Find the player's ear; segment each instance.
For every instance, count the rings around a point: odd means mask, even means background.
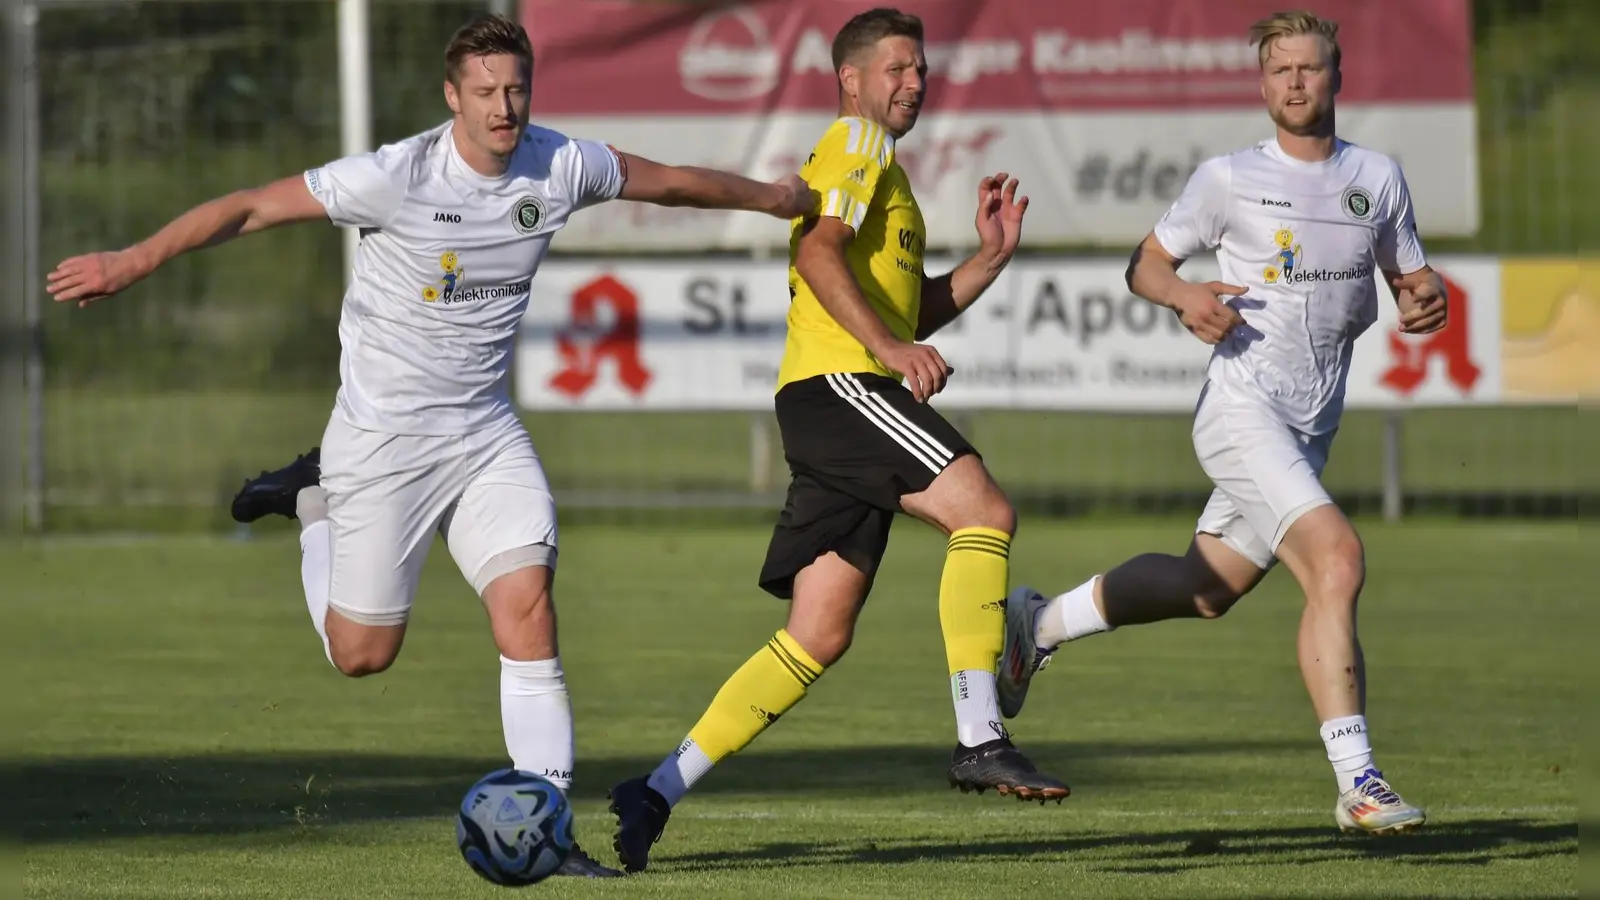
[[[858,96],[859,90],[859,72],[855,66],[847,63],[838,70],[838,75],[842,94],[854,98]]]
[[[459,97],[459,93],[455,85],[447,78],[444,83],[444,93],[447,105],[453,114],[461,114]]]
[[[1332,80],[1332,92],[1336,95],[1340,92],[1342,85],[1342,73],[1339,68],[1335,67],[1333,71]]]

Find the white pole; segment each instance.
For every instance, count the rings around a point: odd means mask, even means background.
[[[370,31],[369,0],[338,0],[338,57],[340,96],[341,156],[361,154],[372,150],[372,105],[370,67]],[[350,280],[360,236],[358,229],[346,229],[344,236],[344,258],[346,285]]]
[[[1397,522],[1402,519],[1404,499],[1402,442],[1403,413],[1397,409],[1385,414],[1383,436],[1382,473],[1382,510],[1384,521]]]
[[[13,165],[20,166],[22,186],[21,206],[23,270],[20,274],[26,329],[26,359],[24,375],[28,396],[29,439],[25,497],[27,526],[37,533],[45,529],[45,498],[47,491],[43,341],[41,232],[42,206],[40,191],[40,103],[36,45],[39,10],[35,2],[24,2],[16,12],[18,22],[15,37],[16,66],[21,75],[19,155]]]

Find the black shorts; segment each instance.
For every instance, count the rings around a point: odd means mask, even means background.
[[[953,460],[977,451],[932,406],[917,402],[911,392],[896,380],[872,373],[822,375],[785,385],[775,396],[775,409],[786,457],[792,476],[786,501],[774,530],[759,580],[761,588],[782,599],[792,598],[794,576],[823,554],[832,551],[868,576],[874,575],[886,547],[892,519],[901,510],[900,497],[925,490]]]

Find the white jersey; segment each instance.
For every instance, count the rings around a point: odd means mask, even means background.
[[[1215,348],[1207,372],[1214,391],[1266,401],[1285,424],[1308,434],[1323,434],[1338,427],[1354,342],[1377,319],[1377,270],[1411,274],[1427,263],[1417,234],[1410,195],[1399,164],[1382,154],[1339,140],[1330,159],[1314,163],[1293,159],[1272,138],[1248,149],[1205,161],[1194,173],[1184,191],[1153,230],[1158,242],[1180,260],[1215,248],[1223,282],[1249,288],[1247,295],[1229,301],[1246,322]]]
[[[529,126],[503,177],[488,177],[475,172],[459,157],[449,123],[367,154],[343,158],[304,173],[305,182],[336,225],[360,228],[362,237],[340,318],[341,363],[335,414],[356,428],[388,434],[445,435],[470,433],[514,411],[508,391],[512,350],[534,278],[553,236],[576,210],[618,197],[624,178],[619,157],[605,144],[571,140],[553,131]]]

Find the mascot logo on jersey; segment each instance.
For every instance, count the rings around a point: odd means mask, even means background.
[[[1285,228],[1277,231],[1274,236],[1274,242],[1278,249],[1274,259],[1275,265],[1269,266],[1263,271],[1263,279],[1266,284],[1275,284],[1282,280],[1286,282],[1292,281],[1293,277],[1303,260],[1302,247],[1296,243],[1292,230]]]
[[[458,254],[452,251],[442,254],[439,260],[439,265],[443,273],[441,280],[422,289],[422,297],[425,302],[434,303],[443,300],[448,303],[456,291],[459,283],[464,276],[464,270],[461,266]]]

